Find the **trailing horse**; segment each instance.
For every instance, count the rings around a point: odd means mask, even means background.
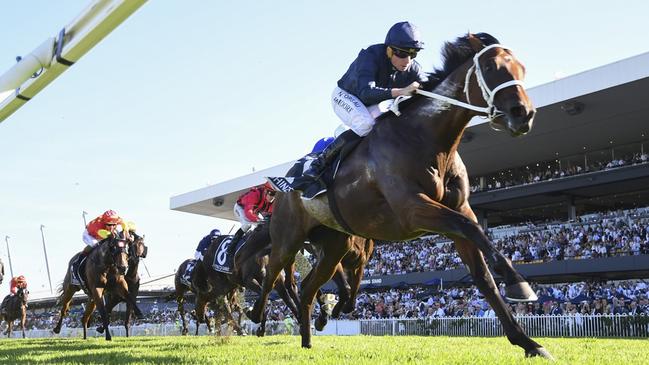
[[[127,283],[129,295],[134,302],[137,298],[140,285],[140,277],[138,271],[141,258],[145,258],[148,252],[148,248],[144,243],[144,236],[140,236],[131,230],[130,234],[133,238],[133,242],[129,244],[129,254],[128,268],[124,276]],[[125,301],[117,294],[110,290],[105,293],[105,307],[109,317],[114,307],[121,302]],[[133,309],[130,303],[126,302],[126,310],[124,316],[124,325],[126,333],[126,337],[129,337],[130,321]],[[103,333],[104,329],[103,325],[99,325],[96,330],[100,333]]]
[[[276,198],[271,226],[272,250],[262,294],[248,316],[252,321],[260,321],[270,292],[280,271],[293,261],[310,231],[317,227],[328,227],[332,232],[331,238],[323,248],[323,256],[307,285],[302,286],[300,305],[302,347],[311,347],[310,318],[314,297],[320,287],[332,277],[338,264],[351,247],[347,237],[351,234],[388,241],[409,240],[430,232],[440,233],[452,239],[461,258],[469,269],[475,283],[497,315],[510,342],[523,348],[527,356],[552,357],[543,347],[528,337],[512,316],[498,290],[487,264],[504,279],[506,298],[518,301],[532,301],[537,299],[529,285],[502,253],[498,252],[480,227],[468,201],[469,187],[466,169],[457,151],[464,130],[473,116],[486,114],[494,128],[507,131],[513,136],[525,135],[531,129],[535,110],[522,85],[525,69],[508,48],[486,33],[465,35],[443,48],[444,66],[432,74],[422,93],[435,99],[418,95],[400,104],[401,110],[385,114],[377,120],[375,127],[346,157],[327,193],[334,206],[330,207],[327,199],[302,200],[298,192],[280,194]]]
[[[10,338],[12,333],[13,324],[16,319],[20,320],[22,333],[22,337],[25,338],[25,333],[26,311],[29,291],[23,288],[18,288],[16,294],[12,296],[8,295],[3,301],[4,305],[0,314],[0,323],[3,321],[7,321],[8,326],[6,334]]]
[[[205,306],[201,303],[208,298],[222,297],[229,295],[235,290],[243,287],[259,294],[262,289],[261,284],[264,279],[268,258],[270,237],[267,224],[260,224],[245,237],[245,244],[236,252],[234,270],[230,275],[215,270],[212,264],[219,253],[219,244],[230,236],[221,236],[212,241],[206,252],[203,259],[197,262],[192,278],[192,283],[198,292],[196,299],[203,298],[201,302],[197,302],[196,309],[197,318],[204,319],[204,312]],[[284,301],[293,314],[297,317],[298,313],[297,306],[293,298],[298,296],[293,290],[292,280],[285,279],[284,275],[280,275],[273,288]],[[266,313],[264,313],[260,326],[257,331],[257,336],[264,336],[265,330]],[[225,306],[227,319],[231,317],[229,306]],[[292,266],[288,265],[287,273],[292,273]]]
[[[105,330],[105,340],[112,340],[109,328],[109,320],[103,299],[104,293],[108,290],[112,291],[131,305],[138,317],[143,316],[135,301],[129,294],[128,285],[124,276],[126,272],[129,259],[128,251],[129,241],[112,236],[97,244],[87,257],[84,264],[79,265],[80,277],[85,284],[84,291],[88,296],[88,301],[82,321],[83,327],[83,336],[86,340],[88,322],[93,311],[97,307],[101,316],[103,326]],[[60,294],[58,301],[62,306],[58,323],[53,329],[53,333],[59,333],[61,328],[63,319],[67,314],[74,293],[82,289],[81,286],[71,284],[71,270],[67,270],[66,276],[59,290]],[[70,260],[68,268],[77,260],[79,253]]]

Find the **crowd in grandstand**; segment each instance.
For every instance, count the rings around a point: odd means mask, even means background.
[[[584,158],[579,158],[580,163],[572,163],[564,162],[563,167],[559,160],[547,161],[541,162],[527,166],[500,172],[482,177],[472,177],[470,180],[470,190],[474,192],[493,190],[517,186],[558,179],[585,173],[612,169],[636,164],[647,163],[649,160],[649,154],[639,151],[635,153],[630,153],[621,158],[604,160],[596,160],[583,164]]]

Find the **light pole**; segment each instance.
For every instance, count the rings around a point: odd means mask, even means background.
[[[7,250],[8,259],[10,268],[10,274],[12,278],[14,277],[13,272],[12,263],[10,253],[9,245],[9,241],[8,241],[10,237],[7,235],[5,238]]]
[[[82,215],[84,223],[84,229],[87,225],[86,216],[88,213],[84,210],[83,212],[82,210]]]
[[[45,227],[45,226],[41,224],[40,228],[41,232],[43,247],[45,259],[48,278],[50,289],[51,294],[53,294],[53,290],[51,280],[48,258],[45,241],[43,228]]]

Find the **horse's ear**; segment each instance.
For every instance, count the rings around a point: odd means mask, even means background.
[[[484,49],[484,45],[482,42],[479,38],[474,36],[472,33],[468,33],[468,40],[472,48],[475,52],[479,52],[483,47]]]

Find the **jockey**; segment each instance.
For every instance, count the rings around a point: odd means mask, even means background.
[[[125,222],[114,210],[107,210],[100,216],[94,219],[87,224],[82,236],[83,241],[86,245],[72,266],[73,272],[77,272],[79,266],[82,261],[100,241],[105,239],[112,235],[116,235],[123,232],[126,239],[130,239],[129,232],[131,231],[135,231],[135,224],[131,222]],[[75,275],[72,275],[73,285],[79,285],[75,279]]]
[[[10,294],[4,298],[0,306],[0,314],[6,306],[9,299],[10,298],[16,295],[19,288],[23,289],[27,289],[27,283],[26,278],[22,275],[11,278],[10,285]]]
[[[275,191],[267,181],[265,184],[254,187],[247,192],[240,196],[234,206],[234,214],[239,219],[241,226],[232,239],[228,248],[228,254],[234,254],[238,242],[247,231],[264,221],[272,214],[272,206],[275,196]]]
[[[376,119],[381,113],[378,106],[380,102],[402,96],[412,96],[422,82],[428,81],[428,76],[421,70],[421,66],[414,59],[423,46],[418,28],[409,22],[398,22],[389,29],[384,43],[373,45],[361,50],[346,72],[338,82],[332,94],[332,104],[335,113],[350,130],[346,130],[324,149],[303,174],[307,180],[315,181],[347,142],[355,141],[369,133],[374,125]],[[296,190],[309,185],[297,184]]]
[[[18,289],[20,288],[25,289],[27,288],[27,283],[26,278],[22,275],[18,276],[11,279],[10,286],[10,295],[14,295],[16,294]]]
[[[204,255],[203,254],[208,247],[212,240],[220,236],[221,234],[220,230],[218,229],[213,229],[209,234],[203,237],[196,248],[195,257],[196,260],[202,260]]]

